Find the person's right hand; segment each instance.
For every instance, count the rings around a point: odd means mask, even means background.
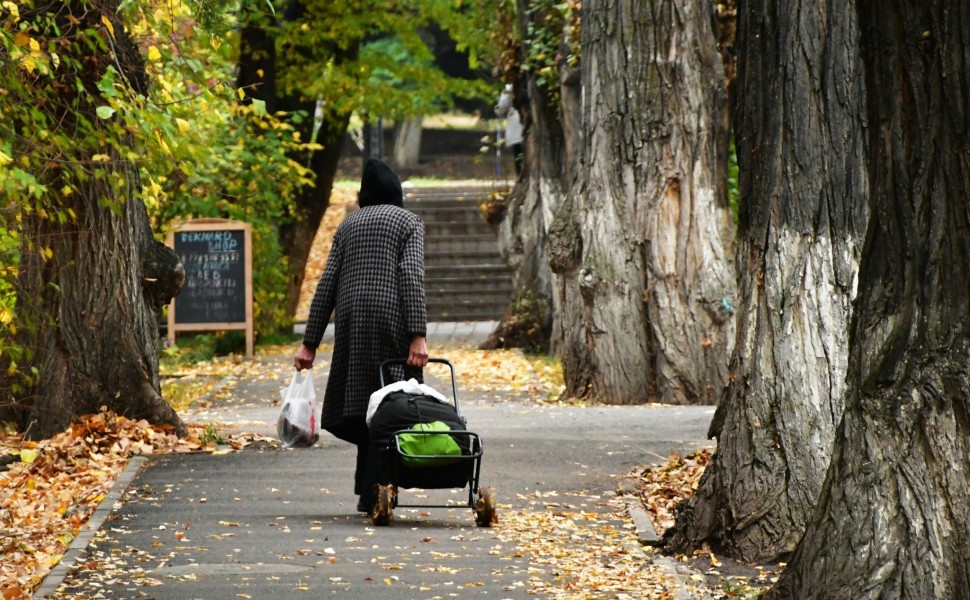
[[[309,348],[302,344],[296,355],[294,365],[297,371],[300,371],[312,368],[315,357],[316,350]]]
[[[409,356],[407,362],[408,365],[416,367],[423,367],[427,365],[428,361],[428,353],[425,336],[415,336],[412,340],[409,350]]]

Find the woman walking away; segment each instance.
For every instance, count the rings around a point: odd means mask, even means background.
[[[369,436],[365,416],[370,395],[380,387],[379,368],[385,359],[407,357],[407,365],[389,366],[385,375],[391,381],[414,378],[423,382],[422,369],[427,363],[426,328],[427,316],[424,285],[424,226],[420,218],[403,208],[403,194],[399,178],[389,166],[373,158],[365,164],[358,198],[359,208],[337,228],[324,273],[315,291],[302,345],[295,356],[295,368],[299,370],[312,368],[317,348],[332,314],[335,322],[335,345],[322,409],[321,426],[338,438],[357,445],[355,492],[359,497],[357,510],[369,513],[375,501],[373,464],[379,457],[370,457],[372,467],[368,469]]]

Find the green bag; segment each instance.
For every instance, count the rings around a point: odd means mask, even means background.
[[[407,455],[443,456],[462,456],[462,450],[451,435],[416,433],[400,433],[397,438],[402,454]],[[441,466],[453,463],[457,461],[437,458],[423,458],[412,456],[403,456],[402,461],[406,467],[418,467]],[[442,421],[434,421],[427,423],[417,424],[412,427],[410,431],[451,431],[450,427]]]

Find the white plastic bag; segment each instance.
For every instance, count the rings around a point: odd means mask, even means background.
[[[294,374],[290,384],[282,394],[282,409],[277,424],[277,429],[279,437],[285,447],[309,447],[316,443],[319,438],[315,413],[315,390],[311,371],[309,369],[302,371],[298,371]]]

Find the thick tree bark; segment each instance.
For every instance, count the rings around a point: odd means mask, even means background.
[[[736,126],[741,192],[738,255],[740,288],[737,343],[731,365],[731,380],[709,431],[719,444],[693,499],[680,509],[676,525],[665,536],[667,550],[685,552],[707,542],[724,553],[751,562],[775,560],[794,549],[818,497],[842,409],[848,348],[848,321],[854,292],[860,243],[865,230],[864,84],[858,57],[858,28],[854,14],[839,10],[829,0],[768,2],[753,0],[745,3],[740,21],[739,92]]]
[[[486,348],[504,347],[524,340],[517,328],[525,316],[527,324],[538,320],[540,339],[530,340],[531,347],[544,347],[557,336],[552,330],[556,299],[552,287],[552,275],[547,257],[546,244],[554,214],[565,197],[574,160],[578,82],[575,70],[566,65],[564,52],[558,65],[561,76],[559,99],[539,84],[535,73],[530,73],[517,84],[515,104],[523,115],[525,157],[522,174],[507,199],[506,209],[498,227],[499,250],[513,270],[513,300],[510,310],[482,346]],[[529,0],[518,0],[521,34],[528,44],[528,32],[544,25],[542,12],[530,10]],[[528,307],[534,311],[531,315],[517,315],[512,312],[516,307]]]
[[[774,590],[766,595],[773,599],[962,599],[970,597],[970,408],[970,205],[970,45],[970,3],[943,0],[857,1],[868,93],[871,219],[866,237],[859,277],[859,295],[852,321],[845,415],[837,431],[833,456],[817,508],[794,555]]]
[[[264,101],[268,114],[274,114],[278,111],[276,78],[277,62],[276,37],[272,32],[277,23],[271,14],[264,12],[263,7],[252,3],[242,3],[240,7],[240,38],[239,55],[237,59],[237,71],[236,84],[238,89],[243,89],[249,98],[258,98]]]
[[[31,326],[19,329],[15,342],[33,351],[29,361],[19,366],[27,372],[36,367],[37,382],[22,400],[21,422],[29,436],[41,438],[59,433],[75,417],[107,408],[129,417],[172,426],[181,435],[187,432],[180,419],[161,396],[158,375],[159,343],[157,318],[162,308],[179,290],[185,275],[176,255],[153,237],[144,205],[134,197],[138,169],[119,152],[104,148],[96,149],[80,143],[70,163],[63,163],[64,155],[51,162],[43,182],[53,203],[48,213],[27,209],[21,214],[22,240],[18,286],[18,311]],[[57,51],[80,70],[59,69],[62,80],[53,84],[66,91],[59,102],[38,103],[38,109],[48,111],[51,123],[72,132],[82,119],[95,128],[105,127],[104,139],[112,139],[112,125],[96,117],[95,108],[100,104],[97,85],[109,64],[120,71],[117,81],[125,81],[139,94],[148,91],[142,58],[119,18],[118,2],[107,0],[97,3],[57,4],[46,7],[51,22],[59,26],[56,36],[70,40],[75,32],[90,28],[113,42],[106,46],[78,42],[60,45]],[[53,217],[57,211],[70,212],[74,217],[65,221]],[[72,96],[82,84],[91,95]],[[108,154],[108,161],[95,161],[94,153]],[[107,31],[103,19],[113,23],[113,35]]]
[[[284,89],[279,83],[280,74],[288,69],[277,47],[278,41],[268,17],[252,7],[245,12],[246,20],[242,30],[237,85],[247,86],[248,97],[265,101],[269,112],[283,111],[289,114],[304,112],[304,119],[292,123],[301,140],[315,142],[323,146],[323,150],[303,152],[293,158],[312,171],[314,186],[301,188],[295,199],[295,209],[292,218],[279,226],[279,239],[284,256],[287,260],[289,279],[285,302],[292,314],[296,313],[301,289],[312,242],[328,205],[350,116],[325,110],[320,128],[314,131],[317,98],[308,98],[297,90]],[[282,17],[285,22],[293,23],[305,18],[307,8],[301,0],[290,0]],[[357,52],[353,43],[347,48],[333,50],[333,59],[338,62]]]
[[[419,164],[423,119],[420,115],[405,119],[401,119],[394,139],[393,158],[393,164],[399,169],[415,167]]]
[[[728,172],[733,132],[733,123],[732,112],[735,105],[737,61],[736,41],[737,19],[737,0],[715,0],[716,23],[715,28],[718,49],[721,56],[722,67],[724,74],[724,89],[725,101],[720,108],[720,116],[716,120],[718,127],[717,141],[718,155],[717,167],[718,201],[720,205],[728,207],[730,203],[728,184]],[[733,239],[733,235],[729,239]]]
[[[733,342],[733,272],[722,234],[730,214],[717,200],[717,119],[722,72],[711,24],[710,4],[702,1],[612,3],[594,0],[583,3],[582,28],[583,143],[577,180],[563,210],[557,215],[555,269],[562,276],[558,330],[564,334],[559,349],[569,390],[613,403],[714,403],[726,381],[727,364]]]
[[[530,77],[528,83],[530,100],[524,146],[525,150],[523,172],[507,199],[506,211],[498,229],[498,241],[500,253],[513,270],[513,301],[510,310],[484,345],[485,348],[506,346],[508,341],[518,339],[515,330],[516,324],[524,315],[512,314],[511,308],[517,305],[540,309],[538,313],[531,316],[541,323],[541,340],[533,341],[536,346],[546,346],[550,332],[552,302],[551,273],[546,259],[545,246],[553,210],[561,201],[564,194],[563,180],[564,156],[557,148],[561,148],[562,138],[561,125],[547,94],[536,86],[534,79]]]
[[[312,187],[303,186],[295,200],[295,212],[292,220],[279,226],[280,244],[288,261],[290,276],[286,299],[291,314],[295,314],[313,240],[327,208],[338,166],[343,141],[349,122],[349,116],[329,115],[324,118],[315,138],[311,138],[313,119],[307,119],[298,127],[304,139],[311,139],[323,146],[322,150],[314,151],[304,158],[313,174],[314,183]],[[302,105],[312,116],[316,103],[304,103],[280,100],[282,110],[300,110]]]
[[[152,236],[144,204],[130,196],[121,205],[120,213],[100,205],[98,200],[107,191],[104,182],[93,181],[69,206],[78,214],[75,222],[64,225],[32,215],[22,215],[25,242],[21,252],[20,292],[25,300],[17,304],[44,324],[17,340],[36,351],[30,366],[39,368],[38,384],[33,390],[25,430],[33,437],[45,438],[60,432],[75,417],[108,408],[119,414],[155,423],[172,425],[181,436],[187,432],[182,422],[160,395],[158,322],[161,309],[180,287],[185,275],[178,258]],[[119,166],[112,171],[135,180],[135,168]],[[45,259],[36,250],[50,247],[53,257]]]

